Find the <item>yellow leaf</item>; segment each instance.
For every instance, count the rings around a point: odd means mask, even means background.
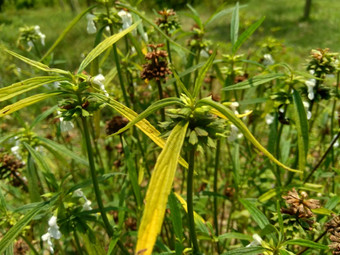
[[[137,254],[149,255],[151,254],[158,235],[161,229],[169,193],[170,193],[178,162],[188,125],[188,122],[185,123],[181,122],[175,126],[166,142],[166,143],[162,151],[157,160],[155,168],[152,175],[145,199],[145,203],[146,203],[138,233],[138,237],[136,251]]]

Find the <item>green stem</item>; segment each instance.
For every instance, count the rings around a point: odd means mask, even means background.
[[[194,166],[195,148],[194,148],[190,151],[189,156],[189,166],[187,180],[187,208],[188,212],[189,228],[190,238],[193,248],[193,253],[191,254],[195,255],[200,254],[198,244],[197,238],[195,230],[194,216],[193,203],[193,182]]]
[[[218,224],[218,218],[217,213],[218,215],[217,208],[217,194],[218,190],[217,188],[218,174],[219,164],[220,146],[220,140],[218,140],[217,143],[215,159],[214,179],[214,201],[214,220],[215,232],[215,236],[217,236],[219,235]],[[217,252],[220,253],[220,249],[219,242],[216,243],[217,247]]]
[[[170,64],[172,64],[172,60],[171,51],[170,44],[169,40],[166,40],[167,48],[169,59]],[[180,97],[178,86],[175,80],[174,85],[177,98],[178,97]]]
[[[162,85],[160,80],[157,80],[158,91],[159,93],[159,98],[160,100],[163,99],[163,92]],[[165,121],[165,112],[164,108],[161,108],[161,121]]]
[[[97,202],[104,224],[107,233],[111,238],[113,235],[113,230],[110,224],[106,214],[104,208],[102,200],[97,177],[96,172],[92,147],[89,130],[86,118],[82,116],[81,118],[83,126],[85,140],[86,142],[86,146],[91,175],[92,180],[96,198]]]
[[[77,249],[78,253],[81,255],[83,254],[82,247],[81,249],[79,238],[77,233],[75,229],[74,232],[74,236]]]

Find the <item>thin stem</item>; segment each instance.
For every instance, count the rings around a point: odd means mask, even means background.
[[[316,170],[320,167],[321,163],[323,162],[327,155],[331,150],[333,146],[337,140],[340,136],[340,131],[333,139],[331,142],[331,143],[324,154],[323,155],[322,157],[312,170],[309,175],[308,175],[304,181],[304,184],[308,182],[308,181],[312,176]]]
[[[220,140],[218,140],[217,143],[215,159],[214,179],[214,217],[215,235],[217,236],[219,235],[218,224],[218,218],[217,194],[218,190],[217,189],[218,173],[219,165],[220,145]],[[216,246],[218,254],[220,251],[220,249],[219,242],[216,243],[217,247]]]
[[[193,203],[193,182],[194,164],[195,152],[195,148],[194,148],[190,151],[189,156],[189,166],[187,180],[187,206],[188,214],[189,228],[190,238],[193,248],[193,255],[197,255],[200,254],[199,249],[197,238],[195,230],[194,216]]]
[[[169,40],[166,40],[167,48],[169,59],[170,64],[172,64],[172,60],[171,51],[170,44]],[[178,86],[175,80],[174,85],[177,98],[178,97],[180,97]]]
[[[158,81],[156,82],[158,87],[159,96],[160,100],[163,99],[163,92],[162,85],[160,80],[156,80]],[[165,112],[164,108],[161,108],[161,120],[164,121],[165,121]]]
[[[74,231],[74,235],[75,241],[77,248],[77,250],[79,253],[81,255],[83,254],[82,247],[81,249],[79,238],[77,233],[75,229]]]
[[[97,202],[104,224],[107,233],[111,238],[113,235],[113,230],[110,224],[106,214],[104,208],[102,200],[97,177],[96,172],[92,147],[89,130],[88,127],[86,118],[82,116],[81,118],[83,126],[85,140],[86,142],[86,146],[91,175],[92,180],[96,198]]]

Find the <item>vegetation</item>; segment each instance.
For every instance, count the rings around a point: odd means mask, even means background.
[[[312,9],[309,21],[301,21],[297,27],[286,20],[301,20],[303,13],[303,3],[298,4],[292,13],[281,16],[265,15],[284,9],[277,4],[267,5],[271,0],[261,1],[263,14],[254,7],[255,1],[227,4],[213,2],[214,10],[207,9],[204,3],[194,6],[177,1],[168,3],[182,9],[176,12],[169,7],[150,13],[150,4],[139,1],[119,1],[97,0],[84,3],[69,1],[71,12],[57,13],[43,1],[15,1],[16,10],[9,2],[3,6],[7,13],[0,15],[3,36],[0,42],[1,59],[0,78],[0,227],[0,254],[11,254],[221,254],[225,255],[238,254],[340,254],[339,179],[339,91],[340,67],[338,53],[332,49],[337,46],[336,35],[315,45],[308,35],[314,28],[321,41],[334,27],[321,31],[319,23],[322,11]],[[59,1],[60,8],[69,8]],[[39,8],[27,10],[20,7]],[[284,35],[290,29],[290,37]]]

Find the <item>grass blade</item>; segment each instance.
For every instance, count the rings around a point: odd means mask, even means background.
[[[231,31],[230,29],[231,35],[231,41],[233,47],[235,45],[238,38],[239,24],[239,3],[237,2],[232,14],[231,25]]]
[[[188,125],[188,123],[180,122],[175,126],[167,140],[167,141],[162,151],[157,160],[146,195],[145,202],[146,203],[138,233],[138,237],[136,251],[137,255],[140,251],[143,255],[149,255],[151,254],[158,235],[161,229],[167,203],[168,197],[170,193],[178,162]]]

